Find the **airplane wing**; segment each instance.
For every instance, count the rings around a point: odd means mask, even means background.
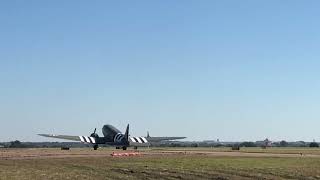
[[[95,137],[81,136],[77,136],[63,135],[47,134],[37,134],[40,136],[52,138],[62,139],[66,140],[79,141],[85,143],[97,144],[96,143],[96,139]]]
[[[150,142],[155,142],[166,141],[173,140],[184,139],[187,137],[144,137]]]

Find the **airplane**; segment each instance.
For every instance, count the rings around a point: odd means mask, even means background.
[[[125,151],[128,147],[133,146],[136,150],[137,148],[138,147],[146,147],[150,146],[150,142],[157,142],[167,140],[183,139],[186,137],[150,137],[148,132],[148,137],[131,137],[129,134],[129,123],[127,126],[126,130],[124,134],[119,130],[113,126],[108,124],[104,125],[102,129],[103,137],[99,137],[99,136],[96,132],[96,128],[95,128],[93,133],[89,136],[76,136],[66,135],[44,134],[37,134],[40,136],[54,138],[69,140],[76,141],[80,141],[80,142],[93,145],[94,150],[97,150],[99,144],[106,144],[110,146],[115,146],[117,150],[121,148]]]

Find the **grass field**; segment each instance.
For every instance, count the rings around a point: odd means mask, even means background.
[[[239,152],[250,153],[265,153],[284,154],[305,154],[320,155],[320,149],[318,148],[309,148],[303,147],[299,148],[293,147],[273,147],[271,148],[263,149],[260,147],[249,147],[251,148],[242,147]],[[153,150],[173,151],[177,151],[175,150],[181,151],[185,150],[186,151],[197,151],[216,152],[233,152],[230,147],[210,148],[201,148],[203,147],[195,148],[184,148],[180,147],[182,148],[153,148]]]
[[[48,156],[43,157],[29,158],[4,158],[0,159],[0,179],[320,179],[320,157],[299,156],[295,157],[230,157],[227,152],[223,155],[216,156],[211,156],[203,153],[199,154],[191,152],[206,151],[213,151],[209,148],[182,149],[185,153],[162,154],[161,151],[176,151],[181,149],[174,149],[166,148],[161,150],[157,149],[149,151],[145,151],[142,156],[126,157],[111,157],[109,154],[114,150],[106,149],[101,149],[97,151],[93,151],[88,149],[77,149],[65,152],[59,151],[59,149],[39,150],[30,150],[32,153],[27,150],[21,153],[27,154],[40,154],[46,152]],[[274,148],[271,150],[263,150],[262,154],[271,151],[274,153],[286,153],[287,151],[297,153],[302,151],[306,154],[318,154],[316,149],[293,149],[288,148],[280,149]],[[259,149],[254,148],[242,149],[242,151],[258,153]],[[52,153],[57,151],[60,155],[60,152],[65,153],[63,157],[55,157]],[[98,156],[86,157],[86,153],[89,155],[93,153],[105,156]],[[12,152],[2,152],[2,156],[7,153]],[[228,149],[219,149],[226,152]],[[151,154],[154,152],[160,152],[157,154]],[[81,154],[81,157],[74,156]],[[21,151],[16,150],[17,154]]]

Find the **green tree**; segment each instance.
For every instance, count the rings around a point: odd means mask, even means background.
[[[287,142],[283,140],[280,142],[280,146],[283,147],[287,147],[288,146],[288,142]]]
[[[12,148],[21,148],[23,146],[21,142],[18,140],[14,140],[16,141],[11,141],[9,147]]]
[[[310,147],[319,147],[319,144],[315,142],[311,142],[309,146]]]
[[[240,147],[256,147],[256,144],[253,142],[242,142],[240,145]]]

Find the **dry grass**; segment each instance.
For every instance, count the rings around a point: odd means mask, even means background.
[[[158,150],[144,151],[145,155],[133,157],[111,157],[109,154],[114,150],[106,149],[102,149],[95,151],[84,149],[77,149],[70,151],[61,151],[57,149],[46,149],[15,151],[2,152],[2,156],[7,153],[15,154],[19,152],[22,154],[28,154],[27,158],[2,158],[0,161],[0,179],[320,179],[320,157],[314,157],[303,156],[295,157],[249,157],[212,156],[204,154],[190,153],[194,150],[183,150],[189,152],[185,154],[183,153],[161,154]],[[46,154],[51,156],[29,156],[33,154]],[[54,157],[54,152],[63,156]],[[201,149],[201,153],[206,150],[211,151],[210,149]],[[316,153],[312,149],[309,153]],[[152,154],[152,152],[159,152],[158,154]],[[279,153],[285,150],[279,149]],[[309,152],[306,148],[305,153]]]

